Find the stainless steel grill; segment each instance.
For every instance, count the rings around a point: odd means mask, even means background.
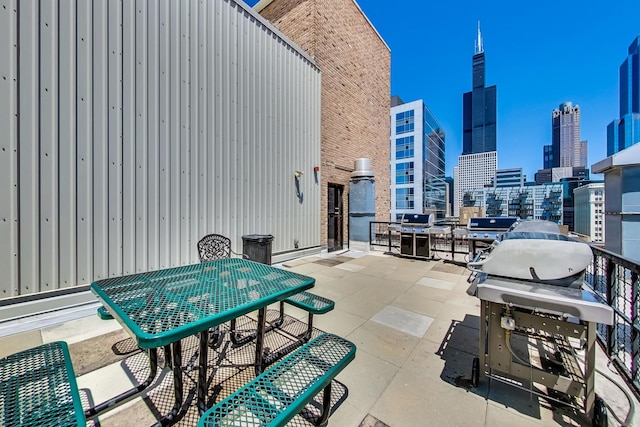
[[[467,237],[469,244],[469,251],[472,259],[475,257],[478,247],[487,246],[504,234],[520,218],[512,217],[499,217],[495,218],[491,217],[475,217],[469,219],[467,226]]]
[[[400,231],[401,238],[400,251],[402,255],[425,259],[430,258],[430,237],[429,229],[433,222],[433,216],[425,214],[406,214],[402,216]]]

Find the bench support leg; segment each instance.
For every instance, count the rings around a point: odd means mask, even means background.
[[[328,382],[330,383],[324,388],[323,393],[323,404],[322,413],[320,417],[316,423],[316,425],[321,426],[326,426],[328,422],[329,417],[331,413],[331,396],[332,382]]]
[[[107,401],[85,410],[85,418],[88,420],[92,419],[109,409],[115,406],[123,403],[138,395],[142,391],[148,387],[154,381],[157,371],[157,349],[153,348],[148,350],[150,369],[150,373],[147,379],[142,383],[137,386]]]
[[[231,322],[230,340],[236,347],[244,345],[250,342],[256,338],[256,332],[251,332],[246,335],[242,335],[242,334],[236,331],[236,319],[232,319]],[[280,301],[281,307],[281,316],[277,320],[273,322],[267,327],[265,327],[265,333],[269,332],[279,327],[283,323],[284,303]]]

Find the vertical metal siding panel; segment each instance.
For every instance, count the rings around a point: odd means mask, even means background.
[[[237,176],[241,173],[238,169],[237,153],[238,143],[234,126],[236,101],[236,56],[237,52],[235,48],[235,16],[230,6],[226,14],[226,26],[225,39],[223,67],[224,86],[223,91],[223,137],[222,144],[226,151],[224,156],[226,160],[222,168],[222,179],[229,177],[228,185],[222,187],[225,193],[224,211],[221,219],[224,229],[233,230],[233,234],[240,235],[244,232],[241,221],[242,207],[238,205],[238,197],[240,189]]]
[[[181,193],[180,183],[181,175],[180,162],[181,154],[180,150],[181,130],[181,105],[180,101],[181,89],[181,78],[180,74],[181,62],[181,41],[180,14],[181,10],[179,2],[171,2],[171,14],[170,41],[171,45],[170,70],[170,138],[169,142],[171,149],[170,160],[171,164],[170,197],[171,214],[170,221],[171,232],[170,247],[170,258],[171,266],[180,265],[181,243],[180,233],[181,217]]]
[[[226,136],[225,117],[228,113],[225,103],[228,99],[225,89],[228,83],[225,68],[228,63],[227,33],[229,25],[227,17],[228,7],[228,2],[217,2],[216,22],[214,26],[216,30],[216,60],[214,73],[215,91],[215,117],[216,121],[215,130],[215,179],[214,183],[217,200],[215,204],[215,214],[218,233],[224,234],[229,232],[227,211],[229,207],[229,190],[231,179],[223,180],[225,172],[224,167],[229,163],[226,157],[229,142]]]
[[[122,31],[123,20],[122,5],[121,0],[110,0],[108,11],[108,48],[109,52],[108,67],[108,93],[109,103],[108,126],[108,156],[109,160],[108,177],[109,247],[109,276],[116,276],[122,274],[123,268],[122,252],[123,238],[123,210],[122,206],[123,196],[122,178],[123,174],[122,156],[123,144],[123,89],[122,82],[123,78],[122,71],[123,66]]]
[[[198,196],[199,222],[196,238],[200,238],[207,233],[209,233],[208,199],[212,196],[208,189],[208,173],[207,160],[209,147],[208,140],[209,134],[208,130],[209,104],[207,100],[209,76],[207,74],[207,69],[209,61],[208,40],[209,33],[211,30],[207,25],[208,18],[211,11],[209,9],[210,2],[206,1],[201,1],[198,10],[198,29],[199,37],[197,50],[199,59],[198,66],[198,112],[199,134],[199,155],[198,159],[199,179],[199,191]],[[195,246],[196,241],[192,242],[193,253],[196,253]]]
[[[265,119],[265,126],[263,135],[266,152],[266,157],[269,163],[272,167],[272,171],[269,174],[269,185],[268,194],[271,196],[274,194],[280,194],[280,189],[277,188],[278,179],[277,178],[279,172],[278,157],[274,149],[274,123],[277,112],[277,100],[274,96],[278,90],[274,77],[277,72],[273,58],[275,49],[274,38],[271,32],[267,29],[266,34],[267,34],[265,50],[266,68],[264,85],[267,88],[265,96],[265,109],[267,112]],[[273,213],[274,206],[281,200],[277,200],[273,197],[268,198],[265,208],[267,216],[265,219],[269,224],[276,225],[276,219]]]
[[[108,66],[110,53],[109,52],[108,26],[109,8],[106,1],[95,2],[89,0],[93,8],[92,14],[93,32],[91,43],[93,56],[91,65],[93,74],[91,102],[93,107],[92,134],[91,142],[93,146],[92,155],[93,186],[92,190],[93,210],[93,272],[95,281],[109,276],[109,152],[109,117],[110,111]]]
[[[220,126],[220,109],[219,105],[220,99],[219,89],[220,71],[220,51],[222,26],[220,23],[220,8],[224,6],[221,2],[213,2],[211,10],[208,15],[209,19],[207,26],[209,30],[209,37],[207,50],[210,51],[208,67],[209,83],[208,91],[209,113],[209,141],[208,162],[209,204],[210,228],[208,229],[212,232],[220,229],[219,220],[220,203],[219,201],[221,196],[219,191],[220,183],[218,178],[220,158],[219,154],[220,140],[219,136]]]
[[[136,232],[132,236],[134,241],[132,246],[135,250],[135,271],[143,272],[148,270],[148,258],[147,254],[148,240],[148,234],[147,225],[149,220],[147,207],[149,194],[148,189],[149,183],[147,179],[148,167],[148,139],[147,128],[149,119],[147,109],[147,74],[148,70],[147,59],[148,52],[147,47],[147,0],[135,0],[135,39],[132,45],[135,45],[135,66],[133,78],[135,90],[131,92],[135,94],[135,144],[132,144],[135,150],[135,168],[134,173],[135,185],[133,186],[135,190],[132,205],[135,209],[134,223]]]
[[[148,79],[146,83],[147,91],[145,102],[147,110],[147,143],[148,148],[147,171],[147,181],[148,195],[147,199],[148,207],[146,214],[146,222],[147,237],[143,243],[147,249],[147,265],[149,270],[155,270],[159,268],[160,238],[159,234],[160,230],[159,223],[160,207],[159,200],[160,194],[159,190],[160,180],[159,133],[160,127],[159,116],[160,102],[159,83],[160,63],[159,59],[161,47],[159,37],[159,12],[160,4],[156,2],[149,2],[147,6],[147,28],[148,40],[146,46],[147,71]]]
[[[180,32],[181,36],[180,41],[180,119],[181,123],[180,128],[180,150],[181,154],[180,171],[180,196],[179,205],[181,209],[180,214],[180,241],[177,243],[180,250],[179,264],[186,264],[189,257],[187,248],[189,236],[190,216],[190,158],[189,154],[190,130],[190,95],[189,86],[190,82],[189,69],[190,64],[189,49],[189,2],[181,2],[180,19],[181,23]]]
[[[19,248],[20,282],[19,294],[23,295],[36,292],[39,281],[40,271],[40,262],[39,243],[40,239],[39,220],[40,203],[39,196],[39,173],[40,169],[39,158],[39,68],[39,9],[37,3],[27,2],[20,5],[18,36],[20,49],[19,62],[20,79],[19,88],[19,225],[20,244]]]
[[[41,272],[39,284],[39,291],[52,290],[58,288],[58,210],[58,107],[57,103],[58,91],[58,11],[53,2],[42,2],[40,13],[40,66],[39,70],[40,78],[40,161],[40,187],[39,191],[40,203],[40,260]]]
[[[120,205],[118,209],[120,220],[115,222],[121,229],[121,244],[118,248],[118,256],[122,257],[122,269],[124,274],[131,274],[138,271],[136,247],[137,243],[136,209],[138,200],[141,195],[136,193],[140,190],[137,180],[137,152],[139,121],[137,106],[140,86],[137,80],[137,72],[138,24],[141,19],[134,1],[126,1],[121,4],[121,36],[118,40],[119,57],[121,61],[118,68],[120,73],[118,90],[120,94],[121,109],[120,114],[122,134],[117,149],[113,154],[119,159],[120,167],[113,170],[116,174]]]
[[[188,39],[189,47],[189,80],[190,130],[189,135],[190,157],[190,215],[187,219],[189,226],[189,240],[185,249],[186,256],[185,263],[192,263],[196,261],[195,257],[196,253],[195,249],[195,245],[198,240],[201,221],[199,213],[199,207],[201,195],[199,190],[200,172],[199,164],[200,126],[198,119],[199,111],[199,84],[198,74],[199,66],[198,49],[200,37],[198,31],[198,15],[199,17],[198,4],[199,0],[191,0],[189,14],[189,35]]]
[[[72,0],[60,0],[59,5],[60,10],[59,21],[59,53],[60,57],[59,68],[59,131],[59,186],[58,190],[59,210],[59,246],[56,250],[59,263],[59,287],[66,287],[75,286],[77,282],[75,265],[77,264],[76,253],[76,203],[77,199],[76,182],[76,159],[77,155],[76,146],[76,116],[77,112],[76,103],[76,37],[77,33],[76,22],[76,2]]]
[[[229,100],[229,74],[228,70],[230,58],[229,31],[230,24],[229,19],[229,7],[227,2],[221,5],[218,23],[220,30],[220,39],[218,51],[218,66],[217,93],[218,99],[217,108],[219,121],[217,125],[217,162],[218,170],[217,179],[219,199],[217,217],[223,234],[229,234],[230,226],[234,221],[230,218],[233,177],[228,174],[230,160],[229,155],[231,143],[228,132]],[[239,235],[235,229],[233,235]]]
[[[291,153],[287,153],[284,149],[287,141],[286,136],[286,127],[284,106],[285,78],[285,69],[282,59],[282,42],[278,38],[276,48],[275,67],[278,71],[276,75],[277,83],[276,82],[277,92],[274,94],[277,114],[275,123],[274,136],[271,142],[277,150],[278,172],[277,176],[278,180],[277,186],[278,194],[285,194],[289,196],[284,198],[283,205],[274,205],[275,229],[276,233],[283,229],[285,224],[289,224],[291,220],[291,212],[292,208],[291,197],[291,193],[289,185],[290,179],[293,181],[293,171],[289,168],[289,164],[291,157]],[[282,236],[278,241],[274,243],[275,251],[281,251],[280,247],[282,242]]]
[[[257,209],[251,205],[250,200],[252,191],[255,187],[249,183],[253,183],[253,164],[249,155],[247,142],[245,133],[246,117],[244,113],[245,101],[244,97],[245,91],[245,77],[243,69],[245,62],[245,54],[242,36],[244,20],[240,16],[242,9],[236,6],[233,13],[236,26],[234,31],[236,39],[235,49],[236,59],[236,104],[234,109],[235,117],[232,126],[236,130],[237,146],[237,160],[238,164],[236,173],[238,186],[237,208],[239,213],[239,221],[243,229],[248,230],[256,230],[251,232],[258,232],[252,225],[254,221],[251,221],[256,214]]]
[[[93,220],[92,201],[94,196],[92,189],[93,184],[92,119],[93,110],[92,81],[93,69],[91,60],[93,39],[91,26],[92,18],[92,0],[79,0],[77,4],[77,33],[76,40],[77,46],[76,67],[77,71],[76,80],[77,147],[76,170],[77,185],[76,206],[77,210],[76,221],[76,246],[77,250],[76,263],[76,275],[78,284],[85,284],[91,282],[93,278]]]
[[[18,164],[17,153],[18,141],[17,116],[18,110],[17,95],[18,79],[17,72],[18,61],[17,48],[18,37],[17,30],[18,26],[17,7],[15,1],[5,0],[0,3],[2,7],[0,11],[0,40],[0,57],[4,59],[0,64],[0,127],[4,132],[5,138],[0,140],[0,199],[4,202],[0,204],[0,270],[4,275],[4,279],[0,284],[0,298],[15,296],[18,294],[18,239]]]
[[[245,163],[249,166],[251,194],[245,202],[252,212],[247,228],[254,228],[263,216],[260,201],[261,195],[261,176],[260,163],[261,146],[256,139],[255,100],[256,89],[255,80],[255,63],[254,58],[255,34],[256,24],[245,11],[244,16],[240,41],[242,48],[242,69],[243,81],[241,86],[243,89],[242,112],[243,118]],[[259,229],[266,230],[263,226]]]
[[[159,268],[166,268],[171,265],[171,160],[171,153],[170,148],[172,137],[170,133],[171,101],[171,86],[170,82],[171,62],[170,6],[168,2],[160,2],[159,50],[160,54],[159,59],[159,108],[160,125],[158,138],[159,146],[159,165],[160,169],[159,188],[159,238],[158,242],[159,252]]]

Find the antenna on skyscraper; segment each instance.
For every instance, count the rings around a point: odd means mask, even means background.
[[[480,22],[478,19],[477,37],[475,49],[475,53],[478,54],[483,52],[483,45],[481,32],[480,27]]]

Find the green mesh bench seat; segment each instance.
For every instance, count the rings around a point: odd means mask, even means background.
[[[204,413],[199,422],[198,427],[234,426],[238,427],[283,426],[300,412],[320,392],[324,390],[322,416],[315,422],[319,425],[326,425],[331,409],[331,381],[355,358],[356,346],[347,340],[332,334],[324,334],[317,337],[279,361],[261,374]]]
[[[63,342],[53,342],[13,354],[0,359],[0,426],[31,426],[85,426],[86,422],[70,357],[67,344]]]
[[[324,314],[334,309],[335,303],[331,300],[307,291],[304,291],[291,296],[280,302],[280,316],[275,323],[278,324],[282,324],[284,317],[284,303],[286,303],[308,312],[307,331],[302,335],[303,340],[308,341],[311,337],[313,329],[313,314]]]
[[[334,301],[314,294],[306,291],[304,291],[287,298],[284,302],[304,310],[312,314],[324,314],[333,309],[335,305]]]

